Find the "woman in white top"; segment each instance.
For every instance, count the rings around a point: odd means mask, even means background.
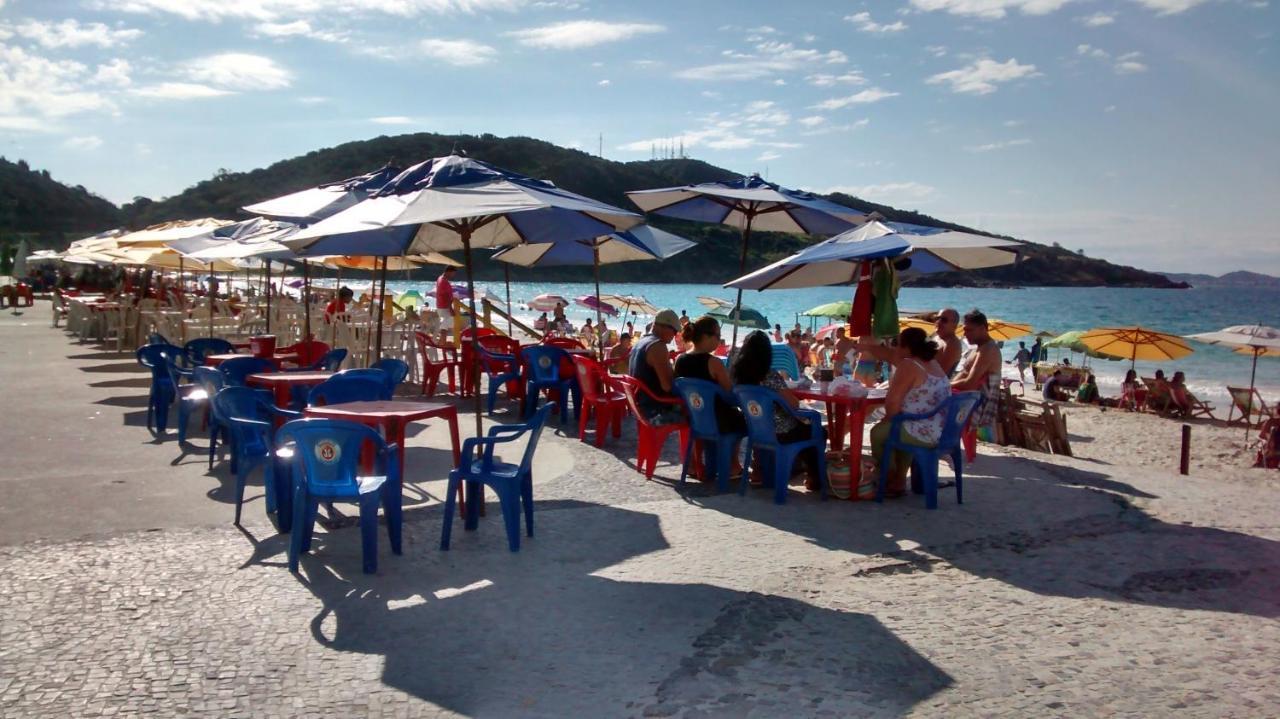
[[[889,436],[891,425],[890,418],[898,414],[927,414],[947,400],[951,393],[949,379],[936,360],[940,349],[920,328],[906,328],[900,335],[895,349],[894,370],[888,389],[885,404],[885,418],[871,429],[871,442],[873,455],[878,463],[884,462],[884,448]],[[937,446],[945,419],[942,413],[926,419],[905,421],[902,425],[900,440],[907,444],[925,447]],[[910,466],[910,456],[904,452],[895,452],[892,458],[885,496],[896,497],[905,494],[906,473]]]

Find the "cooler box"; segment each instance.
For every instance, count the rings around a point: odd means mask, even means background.
[[[276,346],[276,335],[261,335],[255,336],[249,338],[250,348],[250,352],[256,357],[270,359],[274,357]]]

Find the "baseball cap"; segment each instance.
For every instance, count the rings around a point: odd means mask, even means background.
[[[664,309],[657,313],[654,320],[654,325],[665,325],[676,331],[680,330],[680,323],[678,315],[670,308]]]

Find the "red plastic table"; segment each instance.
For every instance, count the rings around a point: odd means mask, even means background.
[[[843,444],[843,436],[846,429],[850,430],[849,462],[851,486],[855,489],[850,494],[850,499],[857,499],[856,489],[861,478],[861,457],[866,413],[869,409],[883,404],[885,400],[885,392],[872,390],[872,394],[859,398],[846,395],[832,394],[816,388],[807,390],[793,389],[792,392],[798,399],[824,402],[828,424],[827,432],[832,450],[839,451]]]
[[[267,388],[273,392],[274,402],[277,407],[286,408],[291,404],[293,387],[310,386],[318,385],[333,376],[333,372],[274,372],[249,375],[246,379],[246,383],[250,386]],[[276,417],[276,425],[282,424],[282,418]]]
[[[253,355],[241,353],[226,353],[224,354],[212,354],[206,356],[204,362],[205,366],[215,367],[232,358],[253,356]],[[279,368],[282,362],[296,362],[298,357],[297,353],[276,353],[270,360]]]
[[[431,418],[443,418],[449,423],[451,437],[454,468],[460,465],[460,444],[457,409],[452,405],[440,403],[390,400],[386,401],[357,401],[324,406],[307,407],[305,416],[346,420],[380,428],[386,441],[397,443],[402,474],[404,470],[405,426],[411,422]],[[396,491],[397,502],[403,493]],[[458,507],[461,511],[461,495]]]

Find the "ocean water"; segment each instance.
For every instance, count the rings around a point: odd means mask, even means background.
[[[1226,326],[1257,323],[1280,327],[1280,290],[1210,289],[1172,290],[1090,288],[952,289],[907,287],[900,292],[899,307],[903,310],[936,310],[950,305],[962,313],[977,307],[993,318],[1031,324],[1036,331],[1046,330],[1058,333],[1104,326],[1138,325],[1181,335],[1222,329]],[[1148,377],[1159,367],[1171,375],[1175,370],[1185,371],[1191,391],[1225,409],[1228,405],[1225,385],[1249,386],[1251,357],[1238,355],[1225,348],[1190,342],[1196,351],[1186,358],[1169,362],[1136,362],[1139,373]],[[744,305],[760,311],[771,321],[788,329],[798,321],[808,327],[809,319],[797,316],[805,310],[827,302],[852,299],[849,286],[744,293]],[[733,300],[734,292],[718,285],[610,283],[600,288],[605,292],[641,295],[656,306],[686,311],[693,318],[703,312],[698,296],[710,296]],[[595,292],[588,283],[515,282],[510,286],[517,317],[533,315],[521,304],[542,293],[554,293],[570,298]],[[1116,395],[1129,361],[1090,360],[1103,395]],[[1257,383],[1267,401],[1280,398],[1280,358],[1258,358]],[[433,287],[430,282],[388,281],[388,287],[400,292],[413,288],[425,293]],[[594,315],[593,311],[574,306],[566,313],[577,324]],[[502,281],[477,283],[498,298],[506,297]],[[1004,344],[1004,356],[1009,360],[1017,348],[1017,341]],[[606,321],[616,330],[618,321]],[[818,327],[829,321],[817,318]],[[1051,360],[1059,352],[1050,348]],[[1017,376],[1011,366],[1006,373]]]

